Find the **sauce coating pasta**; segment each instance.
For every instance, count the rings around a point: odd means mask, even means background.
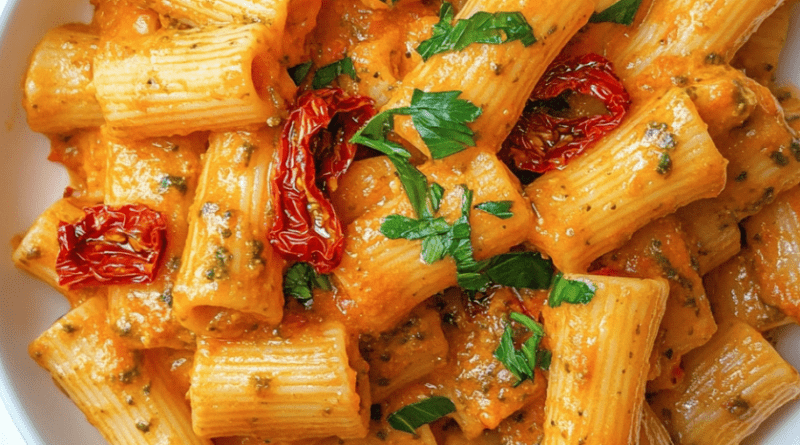
[[[111,444],[446,444],[738,444],[779,407],[800,395],[800,374],[763,338],[766,330],[797,321],[800,208],[800,101],[768,75],[777,65],[793,2],[712,0],[531,1],[485,0],[95,0],[92,23],[63,25],[50,31],[34,51],[24,84],[24,103],[30,127],[52,138],[51,159],[66,166],[71,180],[63,196],[15,243],[14,263],[64,293],[72,309],[30,344],[29,352]],[[75,242],[63,242],[61,226],[91,246],[104,246],[102,276],[81,264]],[[119,223],[104,216],[135,208],[159,221],[158,243],[145,242],[151,228],[132,217]],[[152,249],[146,279],[127,280],[129,256]],[[79,282],[71,276],[81,267],[88,270]]]

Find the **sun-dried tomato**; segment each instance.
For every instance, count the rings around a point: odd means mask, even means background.
[[[528,107],[503,145],[502,156],[508,162],[513,162],[516,168],[539,173],[562,167],[619,125],[630,106],[630,97],[619,79],[614,73],[612,65],[608,60],[598,54],[588,54],[569,60],[557,60],[553,62],[536,86],[530,98]],[[546,109],[535,104],[556,98],[567,90],[594,97],[602,102],[609,113],[573,118],[549,115]]]
[[[166,245],[166,223],[162,215],[143,205],[127,205],[119,207],[99,206],[84,208],[85,217],[73,224],[61,221],[58,228],[58,240],[60,247],[56,262],[59,285],[73,288],[87,286],[115,284],[148,283],[155,278],[162,253]]]
[[[272,246],[286,258],[311,264],[318,273],[329,273],[340,263],[344,245],[344,238],[341,223],[328,199],[321,189],[334,187],[336,179],[346,171],[355,156],[357,146],[348,141],[375,113],[373,102],[370,98],[361,96],[349,97],[340,89],[326,88],[305,93],[298,99],[296,108],[291,112],[283,129],[279,154],[273,181],[272,192],[277,212],[268,237]]]

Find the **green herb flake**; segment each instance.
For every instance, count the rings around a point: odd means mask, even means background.
[[[448,243],[446,235],[433,235],[422,240],[422,251],[421,253],[423,261],[427,264],[432,264],[443,259],[446,256]]]
[[[672,168],[672,161],[670,155],[667,153],[662,153],[659,158],[658,164],[655,171],[659,174],[664,175],[668,174]]]
[[[550,367],[552,359],[552,352],[547,350],[541,349],[537,351],[537,366],[543,370],[548,371]]]
[[[324,66],[317,70],[312,81],[312,89],[319,89],[328,85],[334,81],[339,75],[348,75],[354,80],[359,80],[352,60],[349,56],[344,58],[330,64]]]
[[[553,264],[548,260],[544,260],[539,252],[510,252],[490,259],[484,273],[496,284],[519,289],[523,288],[532,289],[545,289],[550,286],[553,274]]]
[[[782,167],[783,167],[789,164],[789,160],[782,152],[778,151],[773,151],[770,155],[770,157],[777,166]]]
[[[794,157],[796,161],[800,162],[800,141],[794,139],[790,145],[790,150]]]
[[[390,141],[387,137],[394,127],[394,115],[409,115],[415,127],[430,151],[433,159],[440,159],[475,145],[474,134],[466,124],[472,122],[480,116],[482,110],[467,100],[459,99],[460,91],[451,91],[428,93],[415,89],[409,106],[387,110],[375,116],[350,139],[351,143],[360,144],[374,149],[386,155],[394,166],[418,218],[431,217],[432,213],[427,202],[435,203],[431,197],[435,197],[435,188],[429,188],[426,176],[410,163],[411,153],[398,143]]]
[[[633,22],[637,12],[643,0],[621,0],[603,11],[593,14],[588,21],[592,23],[609,22],[630,26]]]
[[[508,219],[514,216],[510,210],[513,205],[513,201],[489,201],[476,205],[475,208],[485,212],[493,215],[501,219]]]
[[[440,185],[436,183],[432,183],[429,188],[428,198],[432,208],[433,214],[439,211],[444,192],[444,188]]]
[[[323,274],[318,274],[310,264],[301,262],[293,265],[288,269],[284,276],[283,291],[285,296],[293,297],[302,303],[308,303],[313,297],[313,289],[317,288],[327,291],[333,290],[328,276]]]
[[[295,84],[299,86],[307,76],[312,66],[312,61],[308,61],[303,63],[289,68],[288,72],[290,76],[293,80]]]
[[[595,294],[596,290],[595,286],[590,283],[582,281],[565,279],[560,272],[554,277],[553,288],[550,294],[548,302],[549,306],[553,308],[558,307],[563,303],[576,304],[587,304],[592,300]]]
[[[250,240],[245,243],[248,249],[248,268],[253,269],[265,266],[266,262],[262,256],[264,248],[263,242],[259,240]]]
[[[534,320],[523,314],[513,311],[509,316],[510,320],[521,324],[532,334],[517,350],[514,344],[514,331],[510,321],[506,326],[498,346],[494,353],[494,357],[504,365],[517,379],[516,386],[528,379],[534,379],[534,371],[537,366],[541,367],[545,365],[549,368],[551,355],[549,351],[539,349],[540,344],[545,335],[543,327]]]
[[[171,188],[177,191],[182,194],[186,194],[188,187],[186,179],[182,177],[170,175],[164,175],[159,181],[158,190],[157,190],[159,194],[164,194],[168,192]]]
[[[434,396],[408,405],[392,413],[387,416],[387,421],[394,429],[412,434],[415,434],[417,428],[421,426],[435,421],[455,411],[455,405],[449,398],[440,396]]]
[[[499,45],[511,41],[519,41],[525,46],[529,46],[537,41],[531,27],[524,16],[519,12],[499,12],[491,13],[480,11],[468,18],[459,20],[454,25],[455,12],[451,3],[444,2],[440,10],[439,21],[433,28],[431,38],[424,41],[417,47],[417,51],[425,61],[436,54],[453,51],[459,51],[474,43]]]
[[[435,235],[447,233],[452,227],[442,218],[428,219],[419,220],[399,215],[389,215],[384,220],[380,228],[381,233],[389,239],[401,239],[414,240],[423,239]]]
[[[421,218],[431,215],[426,204],[428,193],[428,185],[426,176],[409,162],[411,155],[404,147],[386,139],[388,134],[394,126],[392,109],[375,116],[350,139],[351,143],[364,145],[385,154],[394,166],[411,204],[417,216]]]
[[[473,122],[482,114],[482,110],[467,100],[459,99],[460,91],[448,91],[428,93],[415,89],[412,95],[411,104],[407,107],[403,107],[392,110],[397,114],[409,115],[417,131],[427,146],[433,159],[441,159],[475,145],[474,132],[465,124]]]
[[[230,264],[233,259],[233,256],[227,248],[220,246],[214,249],[212,265],[205,271],[205,277],[210,281],[225,279],[229,278],[229,268]]]
[[[466,124],[474,122],[483,111],[468,100],[458,99],[461,91],[424,92],[415,88],[409,106],[387,110],[375,116],[351,138],[351,142],[366,145],[388,155],[396,155],[408,159],[411,154],[400,145],[386,140],[387,135],[394,127],[393,115],[405,115],[410,116],[415,127],[430,151],[433,159],[441,159],[475,145],[474,134]]]
[[[469,214],[474,193],[462,185],[461,215],[451,226],[442,218],[427,217],[416,219],[400,215],[390,215],[385,218],[380,227],[381,233],[388,238],[393,239],[422,240],[421,257],[426,264],[433,264],[448,255],[452,257],[456,264],[458,286],[469,292],[483,292],[491,285],[496,284],[517,288],[545,289],[549,287],[553,271],[552,263],[548,260],[544,260],[538,252],[511,252],[478,262],[474,259]]]

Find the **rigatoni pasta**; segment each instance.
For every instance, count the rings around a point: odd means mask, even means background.
[[[797,100],[769,79],[786,25],[782,1],[670,0],[619,1],[379,0],[98,0],[91,25],[66,25],[50,32],[35,50],[24,87],[30,127],[52,137],[51,159],[68,167],[70,187],[15,243],[14,262],[63,293],[74,308],[31,345],[30,352],[113,444],[152,443],[327,445],[482,445],[688,443],[738,443],[779,406],[800,394],[797,372],[774,352],[761,332],[797,320],[796,250],[798,162]],[[65,68],[45,83],[45,72],[55,64]],[[776,25],[749,40],[762,22]],[[691,411],[698,401],[710,401],[710,408]]]
[[[211,135],[194,203],[189,211],[188,247],[181,258],[182,266],[174,287],[174,309],[178,321],[193,331],[212,336],[235,336],[255,324],[278,325],[283,313],[282,277],[283,261],[265,241],[266,230],[271,224],[272,206],[269,195],[270,170],[278,135],[274,129],[255,132],[215,133]]]
[[[340,323],[307,324],[281,336],[268,336],[237,342],[209,339],[200,342],[195,358],[190,394],[193,410],[193,428],[199,435],[208,437],[241,436],[259,436],[274,439],[297,439],[320,438],[335,435],[345,439],[365,437],[369,415],[369,399],[366,363],[358,355],[357,349]]]
[[[164,30],[129,41],[107,41],[98,51],[94,67],[94,84],[97,90],[96,94],[110,131],[120,137],[140,138],[159,136],[184,135],[201,130],[224,130],[270,121],[274,126],[280,121],[282,108],[294,89],[287,74],[279,69],[276,41],[270,39],[269,29],[265,25],[256,23],[243,26],[218,26],[209,28],[185,30]]]
[[[106,301],[99,296],[86,301],[57,322],[30,346],[30,353],[53,377],[58,384],[84,412],[91,423],[96,425],[105,438],[113,443],[146,444],[174,443],[178,436],[183,444],[210,445],[211,441],[197,437],[192,431],[190,413],[183,400],[169,389],[170,384],[162,379],[161,375],[145,365],[140,352],[126,348],[106,323]],[[86,360],[90,356],[95,360]]]
[[[24,91],[24,102],[29,125],[33,130],[45,133],[65,132],[76,128],[97,127],[105,123],[100,105],[96,99],[93,81],[93,61],[100,44],[99,34],[87,25],[72,24],[52,29],[39,44],[34,52],[26,77]]]
[[[564,275],[565,279],[577,280],[596,290],[593,300],[584,306],[568,304],[546,308],[544,314],[545,326],[551,337],[553,356],[548,384],[548,397],[563,403],[546,405],[543,444],[583,444],[635,443],[640,433],[640,422],[650,355],[660,322],[665,310],[669,287],[664,280],[658,280],[578,275]]]

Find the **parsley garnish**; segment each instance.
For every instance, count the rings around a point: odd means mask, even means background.
[[[289,68],[288,72],[290,76],[293,80],[295,84],[299,86],[307,76],[312,66],[312,61],[308,61],[303,63]]]
[[[379,231],[388,238],[393,239],[422,240],[421,257],[426,264],[432,264],[450,254],[456,263],[458,285],[469,292],[483,292],[492,284],[518,288],[544,289],[550,286],[553,269],[551,262],[543,259],[538,252],[511,252],[480,261],[474,259],[471,241],[471,227],[469,221],[469,213],[474,193],[462,185],[462,192],[461,216],[451,226],[443,218],[430,216],[416,219],[400,215],[388,215],[383,222]]]
[[[387,110],[375,116],[351,138],[350,142],[368,146],[386,155],[396,168],[397,172],[417,216],[421,218],[430,217],[437,211],[441,191],[439,186],[434,186],[429,190],[427,178],[409,162],[411,154],[400,144],[387,139],[388,134],[394,129],[394,115],[407,115],[411,117],[415,127],[427,145],[434,159],[439,159],[474,145],[473,132],[464,124],[474,121],[481,113],[481,109],[468,101],[457,98],[460,92],[454,91],[431,93],[415,90],[413,94],[410,106]],[[434,209],[428,208],[428,201],[433,205]]]
[[[488,201],[477,205],[476,204],[475,208],[491,214],[501,219],[508,219],[514,216],[510,210],[513,204],[513,201]]]
[[[445,234],[451,230],[451,226],[442,218],[437,218],[415,219],[396,214],[387,216],[382,223],[380,230],[388,239],[401,239],[414,240],[426,238],[435,235]]]
[[[428,185],[426,176],[410,163],[411,154],[401,145],[386,139],[387,134],[391,131],[394,125],[392,113],[382,112],[374,117],[351,138],[351,142],[365,145],[385,154],[395,167],[411,204],[419,218],[432,216],[427,207]]]
[[[472,248],[469,241],[470,229],[468,220],[469,208],[472,198],[472,192],[462,185],[463,190],[462,201],[462,216],[451,226],[441,217],[434,218],[427,204],[423,205],[425,209],[421,218],[415,219],[400,215],[390,215],[385,218],[380,228],[381,233],[388,238],[393,239],[423,240],[422,247],[422,258],[427,264],[431,264],[442,259],[445,255],[450,254],[456,261],[457,265],[465,261],[475,262],[472,258]],[[433,184],[429,194],[436,203],[429,206],[437,209],[443,190],[438,184]]]
[[[413,93],[410,106],[390,110],[397,114],[409,115],[416,129],[429,149],[433,159],[441,159],[475,145],[474,134],[466,123],[473,122],[481,115],[482,110],[467,100],[459,99],[460,91],[448,91],[427,93],[415,88]]]
[[[317,89],[321,88],[331,83],[339,76],[344,74],[349,75],[353,80],[359,80],[352,60],[349,56],[324,66],[317,70],[312,81],[312,88]]]
[[[662,175],[666,175],[671,171],[672,165],[672,161],[670,155],[667,153],[662,153],[659,158],[658,164],[656,168],[656,172]]]
[[[431,205],[432,210],[434,213],[438,212],[440,208],[441,202],[444,192],[444,188],[440,185],[436,183],[431,183],[429,190],[428,198]]]
[[[313,298],[313,289],[317,288],[328,291],[333,289],[327,275],[319,274],[307,263],[300,262],[293,265],[288,269],[284,276],[283,287],[284,295],[293,297],[304,304]]]
[[[517,386],[525,380],[534,378],[534,370],[538,366],[543,369],[549,369],[551,355],[549,351],[538,349],[545,334],[543,327],[538,323],[526,315],[514,311],[510,315],[510,319],[521,324],[529,330],[532,336],[522,344],[520,349],[516,349],[514,343],[514,332],[510,322],[506,326],[503,334],[494,355],[518,380],[513,386]]]
[[[424,41],[417,47],[417,51],[426,62],[432,55],[450,51],[460,51],[473,43],[492,44],[497,45],[516,40],[520,41],[523,45],[528,46],[536,42],[533,30],[523,15],[519,12],[499,12],[491,13],[479,11],[467,19],[460,19],[453,25],[455,14],[453,7],[450,3],[444,2],[439,13],[440,20],[433,28],[432,37]]]
[[[394,429],[414,434],[419,427],[437,420],[442,417],[455,411],[455,406],[449,398],[440,396],[434,396],[406,406],[387,416],[387,421]]]
[[[604,10],[598,13],[595,13],[590,17],[589,22],[593,23],[608,22],[626,25],[629,26],[633,23],[635,16],[643,0],[621,0]]]
[[[534,289],[547,289],[552,281],[553,267],[551,262],[542,258],[538,252],[511,252],[483,261],[482,273],[486,275],[493,283],[508,287]]]
[[[553,288],[549,297],[548,303],[551,308],[559,307],[562,303],[579,304],[588,304],[593,298],[597,289],[592,284],[581,281],[565,279],[560,272],[554,277]]]
[[[482,110],[467,100],[459,99],[460,91],[427,92],[415,89],[409,106],[386,110],[372,118],[369,123],[351,138],[351,142],[363,144],[389,155],[399,149],[408,152],[398,144],[386,140],[386,135],[394,128],[393,115],[410,115],[415,128],[427,146],[433,159],[441,159],[475,145],[474,134],[466,124],[473,122],[481,115]]]

